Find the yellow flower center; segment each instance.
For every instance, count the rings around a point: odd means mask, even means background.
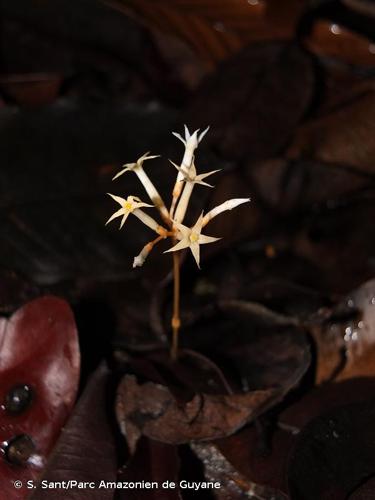
[[[123,206],[123,207],[126,211],[131,212],[133,209],[133,204],[131,202],[127,201],[126,201]]]
[[[196,243],[199,239],[199,235],[196,233],[193,232],[191,233],[189,238],[191,243]]]

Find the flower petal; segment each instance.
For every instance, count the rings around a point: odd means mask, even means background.
[[[210,126],[206,126],[208,127],[200,133],[198,137],[198,142],[199,144],[204,137],[210,128]]]
[[[200,234],[202,229],[203,211],[202,211],[199,217],[194,225],[191,229],[191,231],[195,233]]]
[[[198,243],[193,243],[190,245],[190,249],[192,253],[198,267],[200,270],[200,248]]]
[[[173,135],[177,138],[186,146],[186,142],[179,133],[173,132],[172,131],[172,135]]]
[[[191,135],[188,128],[186,124],[184,124],[184,128],[185,138],[186,142],[190,137]]]
[[[128,217],[130,212],[124,212],[124,215],[121,221],[121,223],[119,229],[121,229],[126,221]]]
[[[126,203],[126,200],[124,198],[114,195],[110,193],[107,193],[108,195],[118,203],[121,205],[124,205],[122,204]]]
[[[206,182],[198,180],[196,180],[195,179],[194,184],[197,184],[212,188],[214,188],[214,186]]]
[[[206,173],[200,174],[196,177],[197,179],[202,180],[207,177],[211,175],[220,171],[222,170],[220,169],[216,169],[218,170],[211,171]]]
[[[191,229],[188,227],[182,224],[175,221],[171,221],[173,222],[173,226],[177,228],[180,232],[182,234],[182,238],[180,239],[187,238],[188,238],[191,232]]]
[[[166,253],[176,251],[178,251],[189,247],[190,246],[190,242],[186,239],[183,239],[174,246],[163,253]]]
[[[189,172],[186,167],[184,168],[180,166],[179,166],[171,160],[169,160],[172,165],[181,173],[185,181],[186,180],[190,181],[192,180],[189,174]]]
[[[221,239],[222,238],[208,236],[206,235],[202,235],[202,233],[199,237],[198,242],[200,244],[206,244],[215,242]]]
[[[120,216],[124,214],[124,210],[125,209],[121,208],[110,217],[105,224],[106,225],[110,223],[111,221]]]
[[[127,168],[124,168],[115,175],[112,179],[113,180],[117,179],[119,177],[125,173],[126,172],[132,170],[130,167],[125,167]]]
[[[154,205],[145,203],[143,202],[138,202],[134,203],[134,209],[144,207],[152,207],[150,208],[154,207]]]
[[[145,160],[146,160],[157,158],[161,156],[159,155],[151,155],[150,157],[150,152],[147,152],[138,159],[137,162],[138,165],[142,165]]]

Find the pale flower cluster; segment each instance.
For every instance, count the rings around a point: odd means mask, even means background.
[[[225,211],[230,210],[244,203],[249,202],[251,198],[242,198],[230,199],[206,213],[202,213],[192,227],[187,227],[183,223],[195,184],[199,184],[208,187],[214,187],[203,180],[220,170],[214,170],[206,173],[198,174],[196,168],[194,160],[195,151],[208,130],[208,128],[199,134],[199,129],[191,134],[185,125],[185,138],[178,133],[172,132],[184,145],[184,154],[180,166],[170,160],[172,164],[178,171],[172,194],[172,198],[169,210],[143,167],[144,162],[158,157],[159,156],[150,156],[148,152],[142,156],[134,163],[125,164],[121,170],[114,176],[113,181],[127,172],[134,172],[138,177],[153,205],[142,202],[137,196],[130,195],[125,198],[108,193],[121,207],[108,219],[107,224],[116,218],[121,217],[120,229],[122,228],[129,215],[133,214],[147,226],[158,234],[157,238],[145,245],[139,254],[134,258],[133,267],[142,266],[155,244],[170,236],[175,243],[167,252],[174,252],[189,248],[199,268],[200,265],[200,245],[214,242],[221,238],[201,234],[204,227],[215,217]],[[163,224],[159,224],[154,218],[149,216],[142,208],[156,207],[160,214]]]

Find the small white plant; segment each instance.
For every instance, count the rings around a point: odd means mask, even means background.
[[[167,252],[173,252],[174,294],[172,324],[173,335],[172,340],[171,355],[173,360],[177,360],[178,350],[178,334],[180,327],[179,301],[180,295],[180,251],[186,248],[190,249],[198,267],[200,267],[200,245],[216,242],[219,238],[202,234],[202,230],[215,217],[225,211],[230,210],[244,203],[250,202],[250,198],[237,198],[228,200],[210,211],[206,214],[202,213],[192,227],[187,227],[183,223],[194,187],[197,184],[209,187],[214,187],[203,180],[220,170],[216,170],[205,173],[197,174],[194,158],[195,151],[208,130],[209,127],[199,134],[199,129],[191,134],[185,124],[185,138],[178,133],[172,132],[184,145],[184,153],[180,166],[170,160],[170,162],[178,171],[172,194],[172,199],[168,210],[161,196],[143,168],[144,161],[159,157],[148,153],[142,156],[134,163],[125,164],[119,172],[114,176],[113,181],[127,172],[134,172],[138,177],[153,205],[142,202],[137,196],[130,195],[125,198],[108,193],[121,207],[108,220],[106,224],[121,216],[120,230],[131,213],[135,216],[158,235],[155,239],[146,244],[134,259],[133,268],[142,266],[155,245],[163,239],[170,238],[174,244]],[[158,209],[163,223],[159,223],[141,208],[154,207]]]

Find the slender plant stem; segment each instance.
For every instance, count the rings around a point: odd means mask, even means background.
[[[173,314],[171,322],[172,328],[172,334],[171,357],[172,361],[176,361],[178,357],[178,343],[179,331],[181,323],[180,316],[180,252],[176,251],[178,252],[173,252],[173,276],[174,280],[173,303]]]

